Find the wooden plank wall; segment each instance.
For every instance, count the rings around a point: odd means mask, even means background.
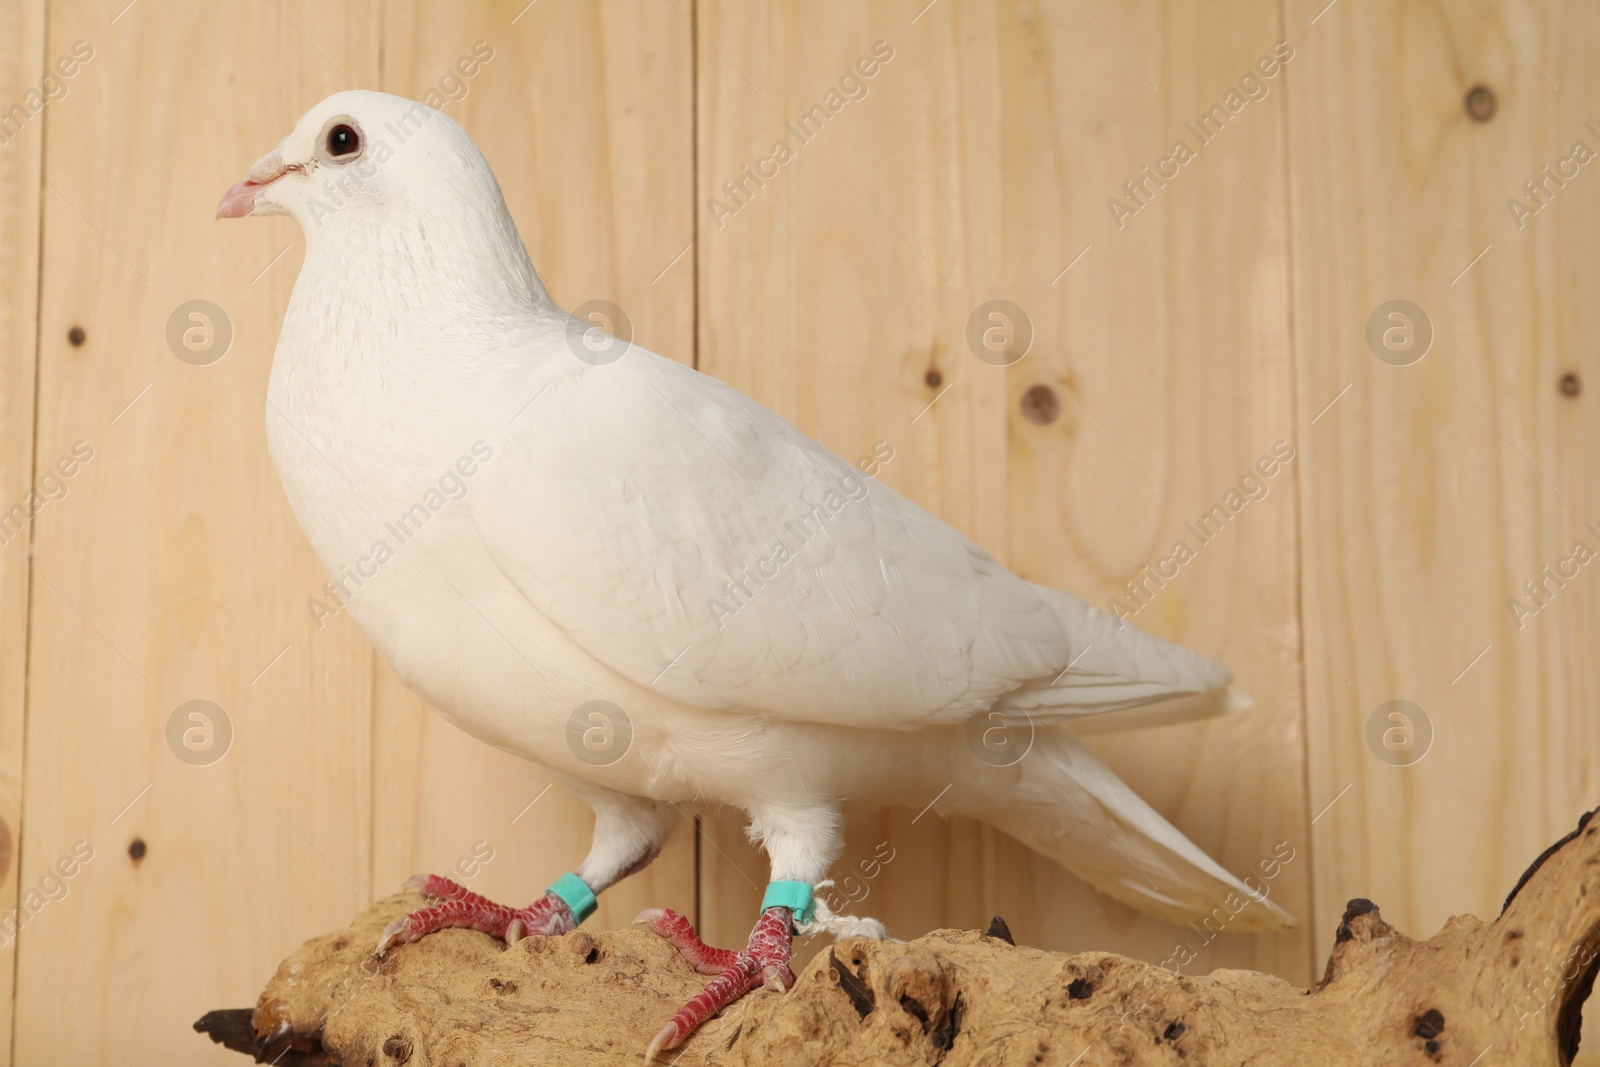
[[[1227,659],[1258,704],[1240,720],[1094,741],[1103,758],[1204,847],[1241,874],[1292,848],[1271,892],[1303,921],[1282,935],[1206,939],[1110,903],[993,830],[922,808],[853,817],[838,877],[900,936],[1005,915],[1025,943],[1168,959],[1185,945],[1191,971],[1247,965],[1310,982],[1348,897],[1370,895],[1403,930],[1427,935],[1455,911],[1489,915],[1530,857],[1599,800],[1593,644],[1600,600],[1584,569],[1518,625],[1505,602],[1597,525],[1594,264],[1600,198],[1585,167],[1519,228],[1505,202],[1590,132],[1600,16],[1581,3],[1240,0],[1227,5],[1055,2],[626,0],[209,4],[196,0],[24,1],[0,14],[0,105],[9,106],[81,40],[93,54],[0,153],[0,510],[39,486],[57,495],[0,553],[0,902],[46,901],[0,952],[0,1058],[13,1063],[232,1062],[188,1030],[205,1009],[247,1003],[285,952],[419,870],[452,871],[486,894],[520,903],[583,854],[590,817],[538,770],[461,736],[408,695],[344,617],[315,626],[304,604],[324,578],[289,514],[264,450],[262,389],[302,245],[291,220],[214,225],[216,196],[321,96],[357,84],[418,97],[435,88],[494,164],[532,255],[564,305],[605,298],[627,309],[638,341],[744,388],[849,459],[893,450],[879,473],[1033,579],[1137,608],[1136,625]],[[742,940],[768,872],[732,814],[707,812],[649,870],[606,895],[596,925],[619,926],[646,904],[696,910],[710,938]],[[966,340],[973,310],[998,298],[1020,307],[1034,336],[1027,357],[1006,368],[979,361]],[[1434,337],[1425,359],[1379,361],[1366,339],[1374,308],[1402,298],[1425,309]],[[166,337],[175,308],[210,300],[233,330],[226,356],[208,365],[176,359]],[[1368,721],[1395,698],[1421,706],[1434,736],[1420,763],[1375,755]],[[167,735],[176,708],[210,700],[233,734],[225,756],[176,758]],[[1188,127],[1236,88],[1254,96],[1204,145]],[[1197,539],[1190,525],[1233,490],[1253,498],[1214,536]],[[1136,602],[1124,590],[1184,541],[1194,555]],[[834,88],[849,101],[806,138],[789,126]],[[1160,186],[1143,177],[1183,139],[1197,152]],[[759,186],[744,177],[783,140],[794,155]],[[494,52],[469,78],[451,71],[480,41]]]
[[[323,579],[286,506],[263,447],[263,397],[274,337],[298,256],[268,266],[293,237],[287,219],[225,229],[211,221],[219,189],[283,135],[311,97],[377,78],[377,6],[271,5],[139,4],[117,14],[121,5],[50,5],[44,53],[52,63],[81,40],[94,50],[66,97],[46,110],[36,478],[82,440],[94,449],[64,497],[36,518],[21,882],[37,886],[62,859],[82,859],[61,898],[24,926],[16,958],[15,1063],[156,1061],[201,1055],[183,1032],[204,1000],[245,993],[290,940],[335,924],[370,896],[372,655],[357,633],[333,627],[314,633],[303,600]],[[226,356],[206,366],[179,360],[166,342],[172,312],[194,299],[211,300],[215,345],[225,316],[235,331]],[[212,701],[210,747],[196,734],[196,761],[227,748],[213,763],[180,761],[168,744],[169,717],[189,700]]]
[[[1600,200],[1585,168],[1519,229],[1507,200],[1539,206],[1522,188],[1584,141],[1595,150],[1595,48],[1600,42],[1600,14],[1590,5],[1500,4],[1460,8],[1370,4],[1334,10],[1307,32],[1300,92],[1291,93],[1294,199],[1295,358],[1299,416],[1308,421],[1348,385],[1349,393],[1303,434],[1302,551],[1304,582],[1309,752],[1313,795],[1351,792],[1317,827],[1317,903],[1327,913],[1348,896],[1369,895],[1409,929],[1432,931],[1454,912],[1489,913],[1528,863],[1597,799],[1600,682],[1594,650],[1600,587],[1584,568],[1539,610],[1522,586],[1572,553],[1576,540],[1600,547],[1587,525],[1598,516],[1597,426],[1588,389],[1567,396],[1561,380],[1594,384],[1600,311],[1594,303]],[[1396,298],[1420,304],[1433,324],[1433,349],[1421,362],[1399,368],[1372,358],[1363,335],[1371,309]],[[1395,698],[1418,704],[1432,724],[1434,751],[1414,766],[1394,767],[1372,759],[1363,735],[1368,715]],[[1462,102],[1478,86],[1493,96],[1493,117],[1475,121]],[[1332,935],[1319,926],[1317,949],[1326,950]],[[1530,606],[1525,614],[1507,608],[1513,596]]]
[[[12,914],[18,903],[19,853],[23,805],[23,750],[31,531],[5,519],[15,505],[26,502],[33,482],[36,317],[38,304],[39,211],[42,122],[35,118],[29,124],[2,128],[0,150],[0,277],[6,280],[0,295],[0,501],[0,670],[0,917]],[[10,4],[0,12],[0,84],[8,95],[13,87],[40,85],[43,75],[44,2]],[[0,1003],[9,1006],[0,1013],[0,1060],[7,1060],[12,1038],[16,937],[14,927],[0,926]]]

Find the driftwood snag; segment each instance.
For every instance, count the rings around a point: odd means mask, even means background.
[[[661,1060],[685,1067],[708,1065],[1074,1065],[1467,1065],[1477,1062],[1535,1067],[1569,1064],[1577,1050],[1582,1009],[1600,964],[1600,825],[1589,816],[1533,863],[1492,923],[1460,915],[1423,943],[1390,928],[1369,900],[1349,902],[1323,980],[1310,992],[1268,975],[1230,969],[1194,977],[1107,953],[1059,954],[1014,945],[998,916],[987,932],[939,930],[905,944],[848,938],[817,955],[788,994],[753,993]],[[195,1027],[265,1063],[420,1066],[640,1064],[650,1036],[705,982],[664,941],[641,929],[526,939],[508,949],[482,933],[444,930],[377,961],[370,953],[387,921],[419,905],[415,895],[398,895],[374,905],[346,930],[312,940],[284,961],[253,1010],[212,1012]]]

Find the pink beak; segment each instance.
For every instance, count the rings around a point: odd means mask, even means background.
[[[223,196],[216,211],[216,218],[234,218],[245,217],[253,213],[259,192],[286,173],[286,169],[278,152],[273,152],[260,160],[252,167],[245,178],[228,189]]]

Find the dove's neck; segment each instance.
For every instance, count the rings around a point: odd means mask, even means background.
[[[482,219],[423,217],[414,213],[374,227],[335,217],[323,229],[307,226],[306,256],[287,309],[274,360],[269,397],[303,425],[322,420],[339,423],[336,412],[393,407],[434,410],[447,402],[444,394],[487,388],[504,367],[525,361],[535,341],[564,319],[537,276],[508,213],[503,208]]]
[[[495,189],[489,201],[476,203],[461,197],[408,206],[379,220],[357,217],[355,210],[336,214],[304,227],[307,235],[306,254],[293,302],[311,302],[316,313],[364,319],[356,325],[382,333],[402,330],[418,338],[456,325],[471,334],[494,323],[502,327],[559,313],[529,258],[512,219]]]

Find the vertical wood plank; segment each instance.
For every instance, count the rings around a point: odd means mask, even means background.
[[[1183,524],[1223,497],[1280,438],[1292,446],[1287,259],[1283,223],[1243,179],[1284,203],[1283,80],[1123,233],[1112,224],[1104,201],[1168,150],[1184,122],[1220,100],[1282,36],[1274,4],[1238,4],[1224,20],[1183,9],[961,5],[852,5],[818,17],[814,6],[701,5],[700,104],[701,368],[744,388],[850,459],[887,440],[896,452],[879,476],[955,524],[1029,577],[1103,601],[1182,534]],[[1136,624],[1230,660],[1261,705],[1248,719],[1097,742],[1112,766],[1224,863],[1245,874],[1286,841],[1298,855],[1271,887],[1295,914],[1307,914],[1309,866],[1298,643],[1275,611],[1296,612],[1294,469],[1288,469]],[[1106,947],[1161,961],[1182,941],[1195,951],[1189,970],[1247,964],[1307,979],[1307,933],[1220,939],[1156,922],[1110,902],[1000,834],[964,820],[944,822],[935,809],[854,818],[839,871],[867,889],[868,909],[904,934],[944,925],[981,926],[998,910],[1027,942],[1057,948]],[[726,943],[742,937],[752,921],[766,869],[729,815],[709,822],[702,866],[707,930]],[[771,155],[773,140],[800,141],[786,124],[807,110],[879,39],[896,49],[862,100],[849,103],[771,179],[757,187],[741,169]],[[965,341],[969,317],[982,301],[1004,297],[1026,309],[1036,334],[1031,353],[1009,372],[979,360]],[[1055,419],[1039,427],[1018,414],[1043,385]],[[866,878],[883,840],[896,858]],[[1205,291],[1179,282],[1192,276],[1214,279]]]
[[[1102,946],[1201,973],[1222,966],[1258,968],[1297,981],[1309,980],[1311,844],[1306,794],[1299,638],[1283,618],[1297,615],[1296,460],[1291,379],[1288,232],[1277,210],[1287,204],[1286,81],[1298,60],[1273,55],[1286,34],[1271,0],[1239,0],[1220,9],[1180,5],[1048,7],[1018,2],[1008,7],[1004,36],[1004,183],[995,220],[1006,236],[1000,291],[1028,312],[1035,334],[1033,351],[1009,373],[1011,564],[1030,580],[1069,589],[1153,634],[1227,662],[1256,706],[1226,721],[1093,738],[1090,744],[1122,778],[1225,867],[1266,890],[1303,923],[1296,929],[1269,935],[1233,934],[1224,922],[1182,927],[1140,916],[1007,839],[997,839],[984,900],[1045,944],[1082,950]],[[1164,165],[1179,141],[1195,152],[1192,160]],[[1137,199],[1123,184],[1142,181]],[[1169,172],[1162,185],[1144,175]]]
[[[19,845],[23,827],[23,762],[29,574],[30,517],[41,496],[29,498],[34,486],[33,451],[39,246],[39,206],[44,102],[41,92],[36,114],[25,95],[27,88],[40,88],[44,73],[44,2],[37,1],[6,6],[0,13],[0,84],[14,90],[27,118],[20,122],[15,112],[0,114],[0,276],[8,280],[0,299],[0,921],[0,960],[0,1064],[11,1064],[15,962],[15,910],[18,904]]]
[[[569,309],[598,298],[623,307],[638,343],[687,362],[692,360],[694,261],[686,252],[692,237],[692,27],[668,4],[613,3],[528,6],[525,0],[441,6],[416,0],[385,5],[384,90],[416,98],[439,92],[446,112],[468,130],[493,165],[530,253],[556,300]],[[448,874],[493,898],[520,904],[534,899],[554,877],[576,866],[587,851],[593,819],[587,805],[565,791],[533,764],[490,749],[433,715],[380,664],[376,703],[374,885],[382,896],[418,870]],[[592,926],[625,926],[643,907],[668,905],[689,912],[694,904],[693,827],[685,821],[652,867],[603,894]],[[481,868],[473,861],[474,847],[495,857]],[[474,65],[474,45],[493,58]]]
[[[265,451],[263,390],[301,239],[288,218],[224,224],[212,220],[219,193],[280,139],[309,104],[354,82],[375,84],[378,53],[376,4],[211,5],[194,0],[51,6],[45,54],[53,60],[83,40],[94,53],[47,116],[38,433],[40,470],[85,442],[94,452],[36,522],[22,885],[57,897],[21,930],[15,1055],[21,1063],[230,1062],[233,1054],[199,1044],[189,1025],[211,1007],[249,1004],[289,946],[345,920],[369,895],[371,654],[354,630],[314,631],[303,603],[323,578],[289,511]],[[167,341],[172,312],[195,298],[213,301],[212,328],[231,322],[232,344],[209,366],[179,359]],[[192,726],[189,745],[168,742],[174,710],[198,698],[220,708]],[[66,341],[74,324],[87,334],[81,348]]]
[[[1528,862],[1600,800],[1594,640],[1600,617],[1600,584],[1585,566],[1559,584],[1541,575],[1584,542],[1595,551],[1600,480],[1591,461],[1600,437],[1590,389],[1564,396],[1559,381],[1571,371],[1587,386],[1598,372],[1595,241],[1600,227],[1600,180],[1585,166],[1561,188],[1549,181],[1544,206],[1519,226],[1507,201],[1539,206],[1523,188],[1583,143],[1593,152],[1600,14],[1590,5],[1495,0],[1461,7],[1343,3],[1307,30],[1293,100],[1296,326],[1300,421],[1322,414],[1304,435],[1305,634],[1320,654],[1307,655],[1312,793],[1351,792],[1317,827],[1317,951],[1327,950],[1346,897],[1369,896],[1401,930],[1426,936],[1455,912],[1491,916]],[[1432,325],[1432,346],[1420,361],[1380,360],[1366,339],[1374,310],[1396,298],[1419,304]],[[1432,748],[1385,759],[1367,736],[1371,719],[1392,699],[1414,702],[1432,728]],[[1498,104],[1486,122],[1473,119],[1464,100],[1480,84]],[[1318,5],[1296,3],[1288,17],[1304,27]],[[1546,582],[1542,608],[1523,590],[1525,581]],[[1406,728],[1382,714],[1378,728]]]

